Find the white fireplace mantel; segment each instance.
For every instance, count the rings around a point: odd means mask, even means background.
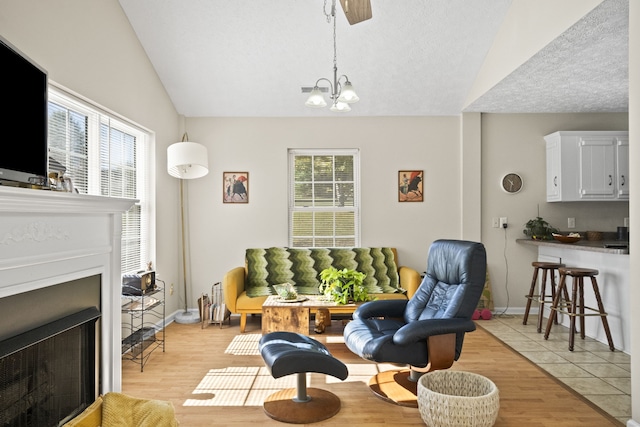
[[[121,391],[121,330],[120,326],[121,260],[121,215],[137,201],[133,200],[0,186],[0,298],[97,275],[101,276],[101,350],[100,354],[102,383],[100,392]]]

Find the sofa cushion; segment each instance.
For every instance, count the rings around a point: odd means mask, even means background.
[[[396,264],[393,249],[384,247],[370,248],[293,248],[273,247],[271,248],[251,248],[246,250],[246,261],[247,275],[245,288],[248,296],[252,297],[276,294],[272,286],[281,283],[292,283],[299,294],[319,294],[318,288],[321,282],[319,276],[321,271],[332,266],[338,269],[349,268],[366,274],[364,285],[370,294],[391,293],[402,292],[399,287],[398,268]]]

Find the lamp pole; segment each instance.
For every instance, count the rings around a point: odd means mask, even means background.
[[[182,254],[183,279],[184,299],[184,311],[175,315],[175,319],[176,323],[185,324],[197,323],[200,319],[193,313],[188,311],[188,295],[187,278],[186,255],[186,235],[185,224],[184,193],[184,179],[180,178],[180,186],[179,190],[180,204],[181,234]]]
[[[169,146],[167,150],[167,169],[169,174],[174,177],[180,179],[179,188],[181,232],[183,280],[184,296],[184,311],[178,312],[175,316],[175,323],[197,323],[200,317],[188,311],[188,291],[187,280],[186,247],[187,242],[186,235],[185,217],[184,196],[184,180],[198,178],[204,176],[208,173],[208,157],[206,147],[200,144],[188,141],[188,136],[185,132],[181,142],[175,143]]]

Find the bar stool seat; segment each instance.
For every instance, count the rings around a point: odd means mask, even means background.
[[[551,262],[531,262],[534,269],[532,280],[529,292],[525,297],[527,302],[523,319],[523,325],[527,324],[530,309],[533,301],[539,304],[539,310],[537,326],[537,332],[540,333],[542,329],[542,322],[545,303],[551,304],[555,298],[556,290],[555,274],[558,269],[565,266],[564,264]],[[551,295],[551,299],[547,298],[546,292],[547,278],[550,277]],[[540,292],[536,294],[537,280],[541,269],[542,271],[542,278],[540,286]],[[553,311],[550,313],[557,325],[557,313]],[[565,300],[568,300],[568,293],[565,288]]]
[[[585,316],[600,316],[611,352],[615,350],[607,319],[607,314],[604,309],[596,278],[599,273],[596,269],[572,267],[568,268],[562,267],[558,269],[560,276],[560,283],[551,307],[552,312],[567,314],[570,318],[569,337],[569,351],[573,351],[574,347],[574,341],[576,330],[576,317],[580,317],[580,335],[583,340],[585,337]],[[596,308],[585,306],[584,301],[584,277],[590,278],[598,307]],[[561,306],[559,302],[561,292],[567,292],[567,277],[572,277],[572,293],[570,303],[567,307]],[[544,337],[547,340],[552,326],[552,316],[549,316]]]

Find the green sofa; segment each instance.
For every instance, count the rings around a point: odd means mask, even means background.
[[[226,307],[231,313],[240,314],[240,331],[245,332],[247,314],[261,314],[263,304],[269,295],[276,295],[273,285],[284,283],[292,283],[299,294],[319,294],[318,288],[320,284],[319,274],[324,269],[331,266],[339,269],[346,268],[354,269],[366,274],[364,285],[373,299],[409,299],[420,285],[421,277],[417,271],[408,267],[399,266],[396,248],[386,247],[344,248],[295,248],[273,247],[271,248],[250,248],[245,251],[245,266],[234,268],[226,273],[222,283]],[[336,306],[329,309],[330,313],[339,314],[349,313],[353,310]]]

